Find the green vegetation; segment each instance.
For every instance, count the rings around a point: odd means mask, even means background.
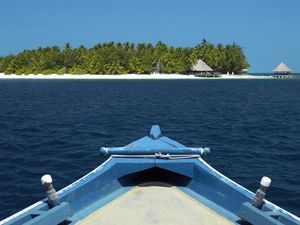
[[[159,41],[154,47],[152,44],[117,43],[112,42],[100,44],[88,49],[83,46],[74,49],[70,44],[66,44],[62,50],[58,46],[40,48],[33,50],[25,50],[19,54],[0,57],[0,72],[7,74],[63,74],[67,73],[74,74],[122,74],[129,73],[146,74],[151,73],[153,64],[158,62],[161,66],[161,72],[166,73],[186,73],[198,59],[201,59],[218,72],[224,73],[229,72],[239,73],[249,66],[246,58],[241,47],[236,44],[226,45],[218,44],[216,46],[204,40],[193,48],[171,47]]]

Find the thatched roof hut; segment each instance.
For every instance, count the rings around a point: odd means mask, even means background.
[[[285,74],[287,75],[292,73],[292,71],[287,65],[282,62],[272,71],[276,74],[281,74],[285,75]]]
[[[198,72],[213,72],[212,68],[206,64],[203,60],[199,59],[196,64],[192,66],[191,71]]]
[[[151,68],[152,72],[153,73],[160,73],[162,70],[163,66],[159,63],[156,63],[152,64],[152,70]]]

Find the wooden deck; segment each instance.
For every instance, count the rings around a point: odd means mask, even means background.
[[[94,225],[98,224],[113,225],[142,225],[140,224],[147,225],[153,224],[160,225],[230,225],[234,224],[192,198],[175,187],[171,187],[165,184],[151,183],[134,188],[131,190],[105,206],[99,209],[84,219],[78,222],[77,225]]]

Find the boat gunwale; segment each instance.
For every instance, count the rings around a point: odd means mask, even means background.
[[[255,194],[251,191],[234,181],[229,178],[214,168],[201,158],[198,159],[207,167],[212,171],[216,174],[215,175],[219,176],[221,177],[223,181],[228,182],[232,184],[237,188],[244,192],[248,197],[254,197]],[[273,210],[277,210],[285,214],[290,216],[300,222],[300,217],[297,216],[291,213],[277,205],[271,202],[266,199],[264,199],[265,203],[267,203],[269,207],[270,206],[274,207]]]
[[[112,161],[112,159],[117,159],[113,157],[115,156],[111,156],[100,165],[79,179],[70,184],[57,192],[60,198],[61,197],[73,191],[78,188],[82,185],[86,184],[88,178],[92,178],[90,179],[93,180],[100,176],[103,173],[96,174],[104,169],[105,165]],[[255,194],[249,190],[241,185],[232,180],[214,168],[206,162],[203,158],[199,157],[199,161],[217,178],[220,179],[227,184],[230,185],[246,196],[252,198]],[[42,204],[48,200],[45,198],[41,200],[16,213],[0,221],[0,225],[2,225],[10,221]],[[289,216],[298,221],[300,221],[300,218],[284,209],[269,201],[265,200],[268,205],[269,206],[273,207],[272,210],[280,212]],[[118,157],[119,160],[128,160],[128,158],[122,158]],[[97,175],[94,177],[89,177],[95,174]],[[112,167],[108,167],[108,169],[110,168]]]
[[[61,197],[60,195],[64,193],[65,191],[70,190],[71,192],[72,188],[77,188],[77,186],[78,184],[83,181],[88,177],[93,174],[101,170],[112,158],[113,157],[110,157],[97,167],[77,180],[63,188],[57,192],[58,196]],[[23,209],[0,221],[0,225],[2,225],[10,221],[27,212],[44,203],[47,201],[47,198],[45,198],[41,200],[37,202],[36,202],[29,206]]]

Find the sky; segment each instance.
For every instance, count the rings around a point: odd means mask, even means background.
[[[0,56],[17,53],[26,49],[56,45],[63,46],[68,42],[75,47],[82,45],[91,47],[98,43],[111,41],[140,43],[141,42],[149,42],[154,44],[160,41],[172,46],[193,47],[205,39],[214,44],[220,43],[227,44],[236,43],[242,46],[250,64],[249,72],[270,72],[282,61],[292,68],[293,72],[300,72],[300,0],[294,0],[158,0],[25,0],[0,0]]]

